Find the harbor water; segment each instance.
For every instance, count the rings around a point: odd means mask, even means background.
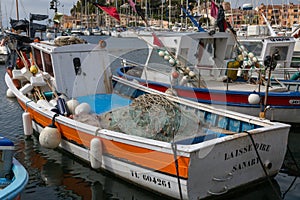
[[[36,137],[26,138],[23,133],[22,116],[22,111],[16,99],[6,97],[7,86],[5,84],[4,77],[6,69],[4,65],[0,65],[0,77],[2,81],[0,85],[0,134],[12,140],[16,147],[15,157],[22,163],[27,170],[29,175],[29,181],[25,189],[22,194],[21,199],[39,200],[42,199],[53,200],[64,199],[123,200],[158,200],[166,198],[143,189],[118,178],[107,172],[92,169],[89,164],[84,162],[65,152],[58,149],[52,150],[41,147]],[[300,166],[300,146],[298,145],[300,140],[300,128],[292,127],[289,138],[289,152],[287,152],[286,159],[282,170],[275,178],[271,178],[262,182],[243,187],[238,190],[230,192],[226,197],[217,197],[213,199],[253,200],[272,200],[276,199],[295,200],[300,199],[300,179],[296,177],[297,173],[297,166]],[[99,37],[91,37],[89,42],[95,42],[99,40]]]

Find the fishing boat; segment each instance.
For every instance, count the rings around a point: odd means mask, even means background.
[[[299,76],[299,72],[295,71],[294,74],[289,74],[290,80],[283,79],[277,76],[279,74],[286,75],[291,67],[285,68],[280,68],[280,62],[283,65],[290,63],[295,42],[288,37],[280,41],[277,37],[276,42],[271,38],[265,38],[265,42],[259,53],[252,48],[250,52],[245,45],[238,46],[238,53],[234,50],[237,43],[233,38],[231,33],[218,33],[210,34],[210,32],[184,33],[158,33],[154,36],[150,34],[140,36],[149,46],[149,53],[148,58],[144,64],[133,62],[127,59],[122,64],[117,71],[117,75],[129,80],[134,80],[139,83],[162,92],[171,91],[176,96],[189,99],[197,102],[204,103],[251,115],[264,117],[273,120],[290,123],[300,123],[299,115],[300,107]],[[275,55],[275,51],[277,56],[276,61],[269,60]],[[265,51],[271,52],[266,56]],[[266,66],[271,64],[271,61],[273,66]]]
[[[28,174],[26,170],[23,166],[19,161],[13,157],[15,149],[14,145],[12,141],[4,137],[0,136],[0,151],[1,155],[0,184],[0,199],[20,199],[20,196],[22,192],[27,184],[28,180]]]
[[[110,43],[102,40],[97,44],[88,44],[81,40],[74,45],[74,37],[59,37],[53,41],[42,41],[38,43],[31,43],[33,58],[31,65],[20,69],[15,69],[5,75],[5,80],[8,87],[7,93],[15,96],[24,110],[23,121],[25,135],[37,135],[42,146],[46,148],[60,148],[88,163],[96,170],[105,170],[133,184],[164,196],[180,199],[199,199],[227,194],[231,190],[251,183],[270,178],[278,173],[283,162],[287,146],[290,125],[271,121],[226,110],[219,109],[206,105],[183,99],[142,86],[133,81],[129,81],[111,74],[111,62],[114,57],[108,51]],[[17,88],[13,80],[18,80]]]

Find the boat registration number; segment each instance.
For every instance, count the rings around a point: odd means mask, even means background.
[[[131,176],[137,179],[140,179],[149,183],[150,183],[166,188],[171,188],[171,184],[170,181],[165,180],[160,178],[158,178],[152,175],[140,173],[136,171],[130,170],[131,174]]]
[[[291,99],[290,101],[289,99],[289,103],[295,105],[299,105],[300,104],[300,100],[295,100]]]

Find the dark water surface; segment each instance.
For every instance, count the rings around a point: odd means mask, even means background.
[[[0,89],[0,134],[9,138],[15,143],[16,149],[15,157],[23,164],[28,171],[29,175],[29,181],[24,192],[22,194],[22,199],[38,200],[43,199],[51,200],[64,199],[124,200],[151,200],[166,199],[135,186],[117,178],[106,172],[93,170],[88,164],[76,159],[68,153],[57,150],[51,150],[40,147],[37,138],[25,139],[23,134],[22,115],[22,111],[15,99],[6,98],[6,92],[7,88],[4,81],[5,67],[0,64],[0,76],[1,80]],[[219,199],[248,200],[270,200],[277,199],[296,200],[300,199],[300,180],[292,175],[288,175],[291,171],[284,168],[282,172],[278,174],[272,182],[266,181],[262,183],[243,188],[243,190],[235,191],[229,196],[225,198],[217,198]],[[300,132],[299,128],[293,128],[290,133],[289,146],[292,152],[292,156],[288,153],[284,164],[295,171],[297,170],[293,157],[300,166]]]

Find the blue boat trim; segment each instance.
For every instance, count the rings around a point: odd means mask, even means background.
[[[184,98],[186,99],[199,102],[199,103],[210,104],[222,105],[231,106],[247,107],[252,108],[260,108],[259,104],[254,105],[252,104],[236,103],[232,103],[220,101],[203,100],[195,98],[185,97]],[[120,70],[123,69],[130,69],[135,67],[123,67],[117,69],[117,74],[122,77],[124,77],[129,80],[131,81],[133,80],[137,80],[138,82],[145,83],[145,80],[137,77],[132,76],[125,74]],[[292,98],[295,97],[299,97],[299,92],[290,91],[288,92],[277,92],[269,93],[268,96],[271,97],[273,96],[282,97],[288,96]],[[247,96],[253,92],[233,91],[229,90],[229,91],[218,90],[214,90],[214,93],[218,94],[239,95],[247,95]],[[178,89],[187,91],[202,92],[209,92],[209,89],[201,88],[192,88],[181,86],[173,86],[174,89]],[[272,108],[276,108],[299,109],[300,105],[292,105],[288,106],[271,106]],[[147,81],[149,84],[169,88],[170,86],[169,84],[154,82],[156,81]],[[266,95],[262,92],[258,94],[263,97]]]

